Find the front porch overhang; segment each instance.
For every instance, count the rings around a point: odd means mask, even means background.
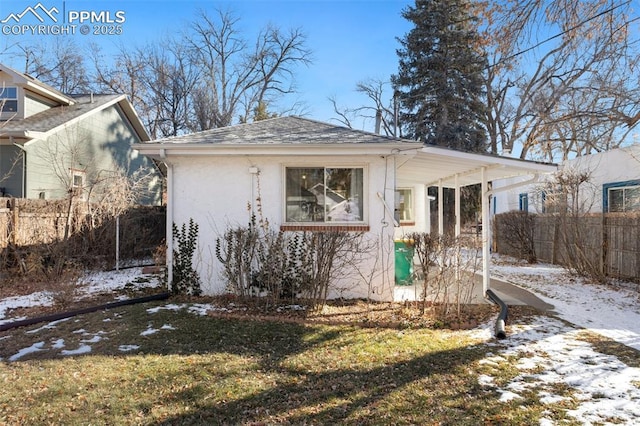
[[[480,185],[482,197],[481,207],[482,229],[483,277],[482,282],[484,295],[490,286],[490,198],[493,193],[489,183],[496,180],[529,176],[533,178],[543,174],[554,173],[557,169],[557,165],[491,155],[462,152],[435,146],[425,146],[412,156],[404,158],[398,158],[396,164],[396,187],[420,184],[426,187],[434,186],[438,187],[438,194],[442,199],[443,188],[455,189],[455,232],[457,237],[460,233],[461,228],[460,217],[460,188],[471,185]],[[443,203],[438,203],[438,225],[439,233],[443,234]]]

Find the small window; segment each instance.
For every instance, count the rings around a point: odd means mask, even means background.
[[[312,168],[286,168],[286,195],[285,218],[286,222],[311,222],[318,223],[363,222],[363,202],[363,168],[320,167]]]
[[[396,191],[396,205],[395,207],[397,216],[396,219],[400,224],[405,223],[414,222],[414,215],[413,210],[414,208],[413,193],[412,189],[408,188],[401,188]]]
[[[72,186],[75,188],[80,188],[84,186],[83,184],[84,180],[83,175],[79,174],[75,174],[73,175],[73,179]]]
[[[621,212],[640,211],[640,186],[631,186],[627,187],[608,188],[608,212]]]
[[[5,113],[16,113],[18,109],[17,88],[15,87],[4,87],[0,89],[0,112]]]
[[[522,211],[527,211],[529,210],[528,203],[528,194],[526,193],[522,193],[520,194],[519,195],[519,210]]]

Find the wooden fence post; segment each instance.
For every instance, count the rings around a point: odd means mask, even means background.
[[[19,208],[16,202],[16,198],[10,199],[9,207],[11,212],[10,219],[10,233],[11,237],[10,240],[13,246],[16,247],[18,242],[19,217]]]
[[[603,211],[601,214],[601,246],[600,267],[600,271],[603,276],[608,276],[610,271],[609,271],[607,259],[608,255],[608,231],[607,224],[606,215]]]

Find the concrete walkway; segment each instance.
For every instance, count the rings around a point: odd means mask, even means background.
[[[522,305],[530,306],[541,311],[553,312],[554,306],[546,302],[527,290],[514,284],[503,281],[495,278],[491,278],[490,287],[497,296],[505,303],[509,306]]]
[[[497,296],[505,303],[509,306],[530,306],[541,311],[549,312],[553,312],[554,306],[545,302],[532,293],[525,289],[514,284],[491,277],[490,287]],[[410,285],[396,285],[394,292],[394,301],[403,301],[407,300],[412,301],[418,300],[420,296],[422,287],[420,282]],[[482,287],[482,276],[476,273],[476,285],[474,285],[473,293],[470,298],[469,303],[475,304],[488,303],[493,303],[483,294]]]

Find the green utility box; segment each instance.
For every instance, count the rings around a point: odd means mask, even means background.
[[[414,250],[412,242],[407,240],[395,240],[395,281],[396,285],[409,285],[413,284],[413,264]]]

